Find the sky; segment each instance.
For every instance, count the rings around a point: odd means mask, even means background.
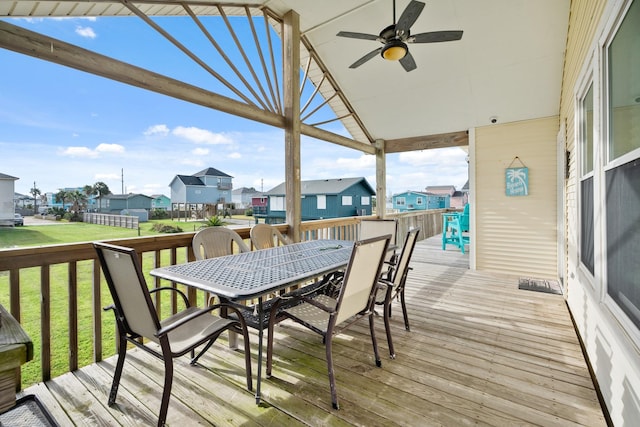
[[[170,194],[169,184],[176,175],[192,175],[210,166],[232,176],[234,188],[251,187],[266,192],[284,181],[284,138],[282,130],[195,105],[0,48],[0,75],[4,83],[0,89],[0,173],[17,177],[14,191],[27,195],[35,185],[43,193],[105,182],[113,193]],[[134,18],[67,18],[63,19],[7,19],[10,23],[158,72],[225,94],[219,83],[139,20]],[[427,185],[454,185],[458,190],[466,183],[468,174],[467,153],[459,148],[387,154],[387,195],[408,191],[423,191]],[[302,180],[363,177],[375,188],[375,156],[303,136],[301,151],[301,176]],[[164,21],[163,26],[181,28],[180,21]],[[333,124],[332,132],[348,135],[340,125]]]

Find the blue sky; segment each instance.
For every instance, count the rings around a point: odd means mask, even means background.
[[[178,100],[6,50],[0,49],[0,74],[4,83],[0,90],[0,172],[17,177],[16,192],[28,194],[34,183],[44,193],[67,187],[79,187],[101,181],[106,183],[113,193],[127,192],[170,195],[169,184],[176,174],[191,175],[207,167],[214,167],[234,177],[234,187],[253,187],[267,191],[284,181],[284,144],[281,130]],[[207,72],[193,63],[140,20],[125,18],[100,18],[96,19],[66,19],[8,20],[13,24],[192,83],[226,94]],[[454,185],[459,189],[467,180],[466,153],[458,148],[387,155],[387,194],[411,190],[423,190],[426,185]],[[302,180],[363,176],[375,187],[375,157],[349,149],[302,137]],[[183,27],[178,20],[164,20],[161,25]],[[204,56],[209,54],[204,44],[192,48]],[[345,133],[340,127],[334,127],[333,132]]]

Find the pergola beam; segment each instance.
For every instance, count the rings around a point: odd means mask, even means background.
[[[149,90],[189,102],[276,127],[283,128],[285,119],[280,115],[270,112],[162,75],[79,47],[8,23],[0,20],[0,47],[100,76],[134,86]]]
[[[404,138],[390,140],[386,140],[385,145],[385,151],[387,154],[392,153],[440,148],[444,148],[460,146],[468,146],[469,142],[468,131],[463,131],[432,135],[428,135],[416,137]]]

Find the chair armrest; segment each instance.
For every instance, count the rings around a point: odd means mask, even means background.
[[[177,292],[182,298],[187,308],[191,306],[186,295],[184,292],[176,288],[172,287],[158,287],[160,288],[155,288],[150,290],[149,293],[151,294],[156,292],[161,291],[167,290]]]
[[[214,304],[197,311],[195,311],[181,318],[177,321],[159,329],[154,336],[159,337],[165,335],[171,331],[196,318],[209,313],[214,310],[224,307],[231,310],[233,312],[238,316],[238,319],[231,319],[234,321],[240,322],[242,329],[246,329],[246,325],[245,321],[240,312],[237,308],[230,304],[222,303],[218,304]]]

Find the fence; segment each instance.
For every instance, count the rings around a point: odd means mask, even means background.
[[[118,215],[94,213],[84,213],[83,218],[83,222],[87,223],[133,229],[138,229],[139,223],[139,218],[136,216]]]

